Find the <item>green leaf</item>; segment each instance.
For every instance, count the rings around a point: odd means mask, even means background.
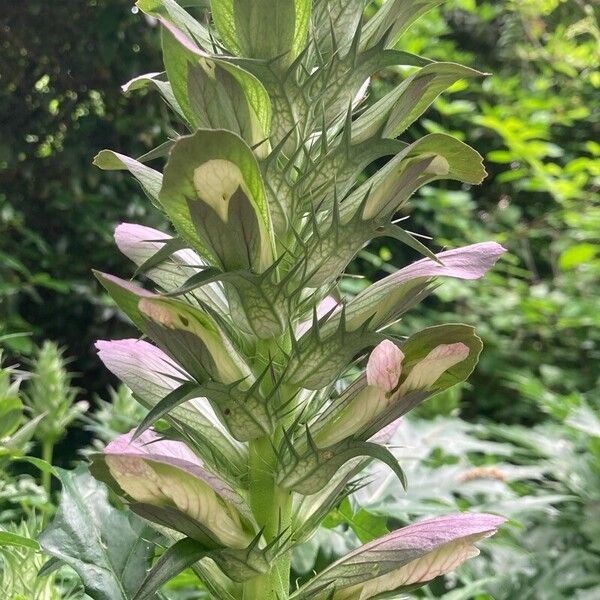
[[[240,54],[240,45],[236,35],[236,29],[233,5],[233,0],[210,0],[211,10],[212,17],[216,28],[221,39],[226,48],[234,54]]]
[[[146,525],[131,513],[116,510],[108,501],[106,488],[92,478],[82,465],[75,472],[57,469],[63,488],[58,511],[53,521],[40,536],[40,545],[44,552],[62,561],[74,569],[81,578],[87,594],[94,600],[130,600],[141,583],[149,563],[152,551],[152,543],[148,541],[152,535]]]
[[[317,390],[327,386],[335,381],[341,374],[353,357],[369,346],[381,341],[382,336],[363,327],[351,332],[347,331],[344,318],[340,316],[336,321],[335,326],[327,329],[327,336],[320,330],[320,326],[313,325],[312,329],[301,337],[299,341],[293,346],[286,372],[286,380],[305,388]]]
[[[135,595],[134,600],[151,600],[162,585],[205,556],[207,551],[205,546],[197,541],[189,538],[185,538],[178,541],[173,545],[169,547],[152,568],[147,575],[139,589]]]
[[[581,243],[571,246],[562,252],[559,258],[559,266],[561,270],[566,271],[572,270],[582,264],[588,263],[594,259],[599,252],[598,244],[586,243]]]
[[[30,441],[35,433],[38,425],[47,415],[47,412],[44,412],[31,419],[10,436],[9,440],[4,440],[4,445],[9,448],[16,450],[23,447],[26,443]]]
[[[202,256],[214,257],[215,261],[227,270],[250,269],[260,274],[273,262],[274,244],[268,207],[261,175],[252,150],[236,134],[222,130],[209,130],[199,129],[195,134],[181,138],[175,143],[164,173],[164,181],[160,196],[160,202],[182,236],[190,242]]]
[[[244,381],[237,384],[225,385],[214,382],[208,382],[200,388],[202,395],[207,397],[218,412],[221,419],[227,426],[232,435],[239,441],[244,442],[271,434],[274,428],[271,406],[269,405],[270,395],[263,397],[260,391],[260,377],[250,388]]]
[[[306,451],[299,456],[292,452],[284,459],[280,461],[281,465],[277,481],[281,487],[306,495],[316,494],[328,484],[342,466],[352,459],[359,457],[369,457],[380,461],[387,465],[397,476],[404,488],[406,488],[406,477],[397,460],[387,448],[375,443],[350,439],[326,448],[317,448],[309,442]]]
[[[49,473],[57,477],[58,477],[58,473],[55,467],[46,461],[36,457],[28,456],[23,456],[12,459],[14,462],[18,461],[30,463],[43,473]]]
[[[350,48],[358,26],[361,20],[365,5],[367,4],[366,0],[313,0],[312,25],[315,43],[321,56],[327,56],[335,52],[343,56]]]
[[[155,206],[159,207],[158,198],[162,183],[162,174],[132,158],[110,150],[103,150],[94,157],[93,164],[103,170],[128,170],[137,180],[146,194]]]
[[[38,572],[38,577],[45,577],[58,570],[63,564],[61,560],[57,558],[51,558],[45,562],[42,566]]]
[[[7,397],[1,399],[0,406],[0,439],[6,437],[15,431],[23,417],[23,404],[19,398],[15,397]]]
[[[0,531],[0,546],[12,546],[25,548],[30,549],[37,551],[40,547],[37,541],[18,534],[6,531]]]
[[[387,519],[371,513],[366,510],[361,508],[348,522],[351,528],[363,544],[371,541],[388,533],[388,529],[386,525]]]
[[[149,271],[167,260],[176,252],[186,247],[185,246],[184,242],[178,238],[170,238],[165,240],[158,250],[141,263],[137,268],[134,274],[134,277],[140,274],[145,274]]]

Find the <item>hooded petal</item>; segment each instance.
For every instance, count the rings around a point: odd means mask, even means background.
[[[158,509],[161,516],[160,523],[177,529],[182,517],[189,523],[191,519],[196,526],[196,537],[215,546],[246,548],[254,536],[247,526],[249,511],[242,499],[234,490],[221,480],[204,469],[195,454],[182,442],[162,439],[151,429],[132,442],[133,432],[118,437],[105,448],[103,458],[112,478],[123,492],[133,500],[132,508],[149,506]],[[183,532],[190,535],[189,524]],[[151,514],[146,510],[142,510],[144,515]],[[103,460],[96,455],[95,461]]]
[[[126,339],[115,341],[107,341],[99,340],[96,344],[99,357],[107,368],[130,388],[138,401],[150,410],[184,381],[191,380],[188,374],[173,362],[162,350],[143,340]],[[204,459],[211,465],[216,455],[223,461],[242,470],[245,460],[245,452],[243,446],[233,439],[206,398],[195,398],[170,410],[170,416],[182,426],[204,441],[202,447],[208,450]]]
[[[431,350],[427,356],[414,365],[406,379],[400,387],[400,393],[405,394],[414,390],[428,390],[433,386],[443,373],[464,360],[469,356],[470,348],[461,342],[450,344],[442,344]]]
[[[363,380],[347,389],[348,398],[341,410],[332,410],[333,418],[329,418],[326,412],[321,420],[322,427],[318,421],[314,436],[315,440],[320,447],[331,446],[340,441],[351,436],[374,420],[389,404],[391,397],[389,393],[397,387],[400,378],[404,354],[392,341],[385,340],[375,347],[369,358],[366,370],[366,387]]]
[[[465,560],[477,554],[477,549],[472,545],[475,541],[493,535],[504,519],[495,515],[462,513],[436,518],[402,528],[363,546],[343,557],[320,573],[296,593],[291,598],[323,600],[330,598],[337,600],[365,600],[387,591],[393,591],[405,586],[424,583],[453,569]]]
[[[413,304],[421,299],[426,292],[429,280],[435,277],[449,277],[466,280],[480,279],[488,270],[492,268],[505,249],[495,242],[484,242],[436,254],[439,262],[426,258],[418,261],[384,278],[361,293],[348,303],[346,313],[346,320],[349,330],[353,331],[371,318],[370,325],[374,328],[379,328],[395,320]],[[331,323],[330,328],[336,327],[338,323]]]

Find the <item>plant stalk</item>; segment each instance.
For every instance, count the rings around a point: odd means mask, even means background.
[[[54,441],[50,439],[44,439],[42,443],[42,460],[51,465],[53,459]],[[49,503],[51,502],[51,480],[52,474],[49,469],[46,469],[41,472],[41,483]],[[43,524],[46,523],[49,516],[48,511],[45,511],[42,517]]]
[[[276,459],[271,439],[266,436],[250,442],[249,454],[250,492],[250,505],[257,521],[264,528],[263,535],[267,543],[272,541],[280,534],[284,535],[291,523],[291,494],[277,486],[275,480]],[[289,596],[290,555],[289,551],[277,559],[273,564],[270,572],[252,579],[245,583],[243,589],[243,600],[286,600]]]

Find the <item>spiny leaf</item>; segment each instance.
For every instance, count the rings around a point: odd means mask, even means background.
[[[152,408],[144,418],[133,434],[132,441],[134,441],[143,433],[174,408],[191,399],[198,397],[198,384],[195,382],[186,382],[175,389],[166,396],[157,404]]]
[[[190,538],[183,538],[168,548],[152,568],[144,580],[134,596],[133,600],[150,600],[155,597],[155,593],[159,590],[161,586],[205,556],[207,552],[207,548],[201,543]]]

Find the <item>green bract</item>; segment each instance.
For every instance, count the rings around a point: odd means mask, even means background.
[[[100,359],[126,383],[149,412],[136,431],[112,441],[103,453],[93,457],[93,474],[126,500],[131,508],[174,541],[141,584],[134,598],[152,598],[161,583],[191,565],[217,600],[366,599],[420,585],[475,554],[471,543],[494,532],[501,520],[488,515],[460,515],[408,527],[351,553],[295,591],[290,581],[290,553],[351,490],[350,482],[371,459],[385,462],[405,485],[403,470],[385,444],[400,417],[431,396],[467,379],[477,362],[482,344],[471,327],[459,324],[435,326],[397,338],[386,329],[432,290],[438,276],[467,280],[483,277],[504,250],[492,241],[436,254],[391,220],[419,187],[442,178],[477,185],[486,174],[477,151],[448,135],[432,134],[407,144],[398,139],[441,93],[458,80],[482,75],[454,63],[435,63],[395,48],[403,31],[440,0],[390,0],[369,20],[363,14],[365,0],[211,0],[212,19],[195,20],[176,0],[140,0],[137,6],[160,22],[165,71],[133,79],[124,89],[156,88],[174,112],[179,134],[139,161],[104,149],[94,162],[103,169],[128,169],[173,226],[169,234],[133,224],[120,224],[114,236],[120,249],[152,283],[146,288],[111,275],[97,274],[105,289],[148,340],[99,341]],[[339,283],[349,262],[371,239],[389,236],[426,256],[350,298],[342,295]],[[371,77],[393,65],[407,75],[401,85],[365,111],[363,104]],[[366,373],[348,381],[348,367],[370,352]],[[377,159],[385,165],[365,180],[363,170]],[[167,158],[161,169],[143,164],[148,157]]]

